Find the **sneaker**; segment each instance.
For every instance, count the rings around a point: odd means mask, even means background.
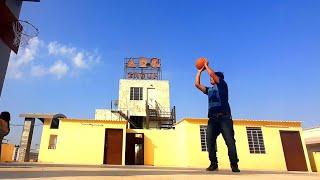
[[[238,168],[238,164],[231,164],[232,173],[233,172],[240,172],[240,169]]]
[[[218,169],[218,164],[216,163],[213,163],[211,164],[210,165],[208,168],[205,169],[208,171],[217,171]]]

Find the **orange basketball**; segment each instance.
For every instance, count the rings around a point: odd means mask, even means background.
[[[198,70],[200,70],[204,65],[206,61],[207,63],[207,59],[203,57],[201,57],[196,60],[196,64],[195,65]]]

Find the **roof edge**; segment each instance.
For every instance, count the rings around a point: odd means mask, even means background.
[[[285,120],[260,120],[250,119],[246,119],[238,118],[240,119],[235,118],[234,120],[233,118],[233,121],[238,122],[255,122],[262,123],[260,122],[275,123],[300,123],[301,125],[302,121]],[[178,122],[175,124],[177,125],[182,122],[184,121],[193,120],[206,121],[209,119],[207,118],[183,118]]]
[[[98,119],[87,119],[71,118],[60,118],[60,120],[73,121],[84,121],[99,122],[118,122],[125,123],[123,122],[127,123],[128,121],[126,120],[122,120],[124,119],[120,120],[104,119],[105,120],[101,119],[100,120]]]

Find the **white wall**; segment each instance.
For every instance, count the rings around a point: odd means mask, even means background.
[[[320,145],[320,127],[316,128],[315,128],[303,130],[303,132],[306,144],[315,144],[319,143]]]
[[[163,80],[135,80],[121,79],[119,82],[119,109],[124,111],[129,110],[129,115],[132,116],[146,116],[146,111],[145,107],[147,98],[147,89],[150,88],[154,88],[155,90],[155,97],[154,97],[159,104],[163,107],[169,109],[170,109],[170,92],[169,81]],[[143,100],[130,100],[130,87],[142,87],[143,89]]]

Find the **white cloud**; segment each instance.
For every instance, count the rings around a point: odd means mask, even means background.
[[[69,47],[65,45],[61,44],[56,41],[52,42],[50,42],[47,47],[48,49],[49,55],[54,55],[67,56],[71,56],[76,52],[76,48],[74,47]]]
[[[81,52],[79,52],[75,55],[77,56],[74,56],[72,60],[73,60],[74,65],[79,68],[86,68],[87,66],[87,65],[84,60],[84,54]]]
[[[78,51],[76,47],[69,46],[59,43],[57,41],[51,42],[47,45],[49,55],[52,55],[57,56],[64,59],[70,59],[75,69],[82,69],[90,67],[92,65],[96,64],[100,62],[100,56],[97,50],[91,52],[84,50],[79,50]]]
[[[72,76],[72,73],[75,72],[79,73],[79,70],[89,69],[94,65],[100,62],[101,57],[97,50],[92,51],[84,50],[78,50],[78,48],[60,43],[56,41],[46,43],[42,41],[37,37],[30,40],[28,45],[24,48],[20,48],[18,55],[14,54],[11,54],[11,58],[9,62],[8,73],[8,77],[16,79],[24,78],[29,74],[34,77],[41,77],[46,76],[51,74],[55,76],[59,79],[66,76],[68,74]],[[55,59],[60,59],[50,66]]]
[[[49,72],[54,75],[57,76],[58,79],[60,79],[65,75],[66,75],[69,69],[68,65],[61,61],[61,60],[57,60],[59,61],[56,61],[54,65],[53,65],[49,68]]]
[[[58,48],[57,43],[55,40],[54,42],[50,42],[48,45],[48,50],[50,55],[58,54],[57,53],[58,51],[57,50]]]

